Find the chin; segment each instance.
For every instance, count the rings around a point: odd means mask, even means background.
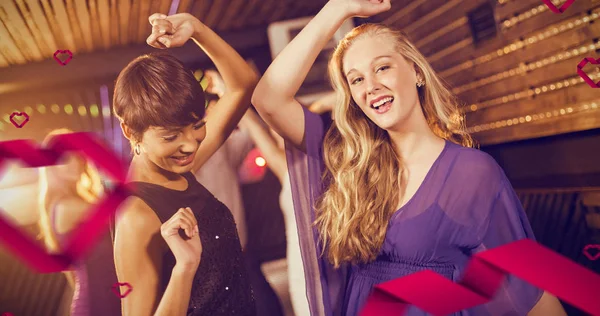
[[[398,130],[401,126],[405,125],[405,117],[397,115],[396,115],[388,117],[382,118],[375,122],[377,126],[384,130],[389,131],[394,130]]]
[[[189,172],[192,170],[192,164],[188,164],[190,165],[182,166],[172,166],[171,171],[175,173],[181,174]]]

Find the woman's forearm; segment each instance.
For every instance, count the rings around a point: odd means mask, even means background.
[[[278,103],[293,99],[319,54],[348,16],[344,7],[336,2],[328,2],[323,8],[304,28],[279,54],[269,67],[259,82],[255,90],[253,100],[254,105],[260,108],[261,112],[270,112],[271,107],[276,108]]]
[[[181,267],[176,265],[173,269],[169,282],[156,311],[155,316],[184,316],[186,315],[189,304],[193,281],[194,275],[197,269]]]
[[[223,79],[226,89],[226,93],[249,89],[252,89],[258,79],[256,73],[238,53],[226,42],[212,30],[201,22],[197,20],[194,26],[194,34],[191,36],[194,41],[208,56],[212,60]]]
[[[281,173],[286,171],[285,169],[287,164],[284,150],[278,147],[277,143],[268,130],[262,123],[258,115],[253,110],[249,109],[240,122],[240,127],[248,132],[254,143],[265,159],[269,168],[280,178]]]

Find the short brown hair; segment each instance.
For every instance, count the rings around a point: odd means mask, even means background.
[[[133,141],[140,141],[144,132],[151,126],[171,128],[185,126],[194,123],[205,115],[205,94],[192,72],[185,67],[183,63],[168,53],[159,52],[140,56],[129,63],[121,72],[116,80],[113,98],[113,110],[116,115],[132,132]]]

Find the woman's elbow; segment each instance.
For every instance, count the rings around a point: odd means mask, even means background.
[[[275,95],[274,90],[270,88],[267,82],[260,80],[256,86],[254,90],[251,98],[251,102],[257,110],[261,114],[270,112],[269,105],[276,103],[272,100]]]

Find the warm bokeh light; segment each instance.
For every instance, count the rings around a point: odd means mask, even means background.
[[[27,106],[24,108],[24,112],[28,115],[31,116],[33,113],[33,108],[29,106]]]
[[[70,104],[68,104],[64,106],[64,110],[66,114],[71,115],[73,112],[73,106]]]
[[[90,107],[90,115],[95,118],[96,116],[97,118],[99,114],[99,110],[98,105],[94,104],[93,103]]]
[[[264,167],[266,164],[266,162],[264,158],[259,156],[255,158],[255,164],[260,167]]]
[[[82,116],[86,116],[87,114],[87,108],[83,105],[79,105],[78,110],[79,115]]]
[[[51,106],[51,110],[54,114],[58,114],[60,112],[60,108],[58,104],[52,104]]]
[[[46,107],[42,104],[38,104],[37,109],[40,114],[45,114],[46,112]]]

